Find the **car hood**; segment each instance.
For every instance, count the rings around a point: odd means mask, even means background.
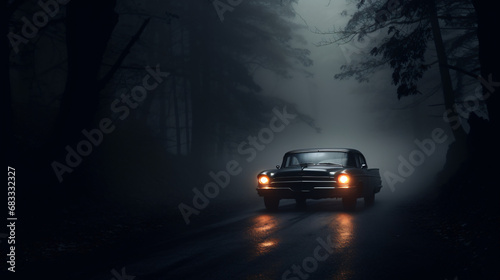
[[[346,169],[345,167],[333,166],[318,165],[316,166],[308,166],[304,168],[300,167],[289,167],[280,169],[268,170],[261,173],[275,178],[283,177],[298,176],[331,176],[335,173],[342,170]]]

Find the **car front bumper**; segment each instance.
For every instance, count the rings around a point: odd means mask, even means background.
[[[340,198],[350,196],[362,197],[362,189],[354,186],[352,187],[340,187],[336,186],[320,187],[301,188],[283,187],[272,187],[260,186],[256,189],[259,196],[270,196],[282,199],[294,199],[301,198],[310,199],[333,198]]]

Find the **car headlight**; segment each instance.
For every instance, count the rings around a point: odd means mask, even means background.
[[[261,176],[258,179],[259,184],[263,184],[264,185],[269,183],[269,177],[265,175]]]
[[[341,174],[338,178],[338,182],[342,184],[348,184],[350,180],[350,177],[349,176],[345,174]]]

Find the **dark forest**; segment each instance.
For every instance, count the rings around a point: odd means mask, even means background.
[[[8,0],[1,11],[4,38],[2,86],[7,182],[3,192],[5,227],[0,231],[1,269],[9,277],[39,277],[55,279],[493,279],[499,279],[499,193],[496,173],[498,153],[500,65],[499,17],[493,3],[471,0],[344,0],[221,0],[149,1]],[[277,210],[264,204],[256,189],[261,170],[286,170],[282,158],[287,151],[306,148],[350,148],[362,151],[370,168],[378,168],[382,187],[372,204],[360,199],[355,209],[345,210],[338,199],[282,200]]]

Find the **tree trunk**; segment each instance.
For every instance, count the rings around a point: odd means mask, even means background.
[[[447,57],[441,33],[437,11],[436,4],[434,0],[430,0],[429,3],[430,21],[437,55],[439,63],[439,69],[440,75],[443,91],[444,102],[446,111],[451,112],[449,116],[451,118],[457,118],[458,115],[455,109],[455,99],[452,81],[451,76],[447,67]],[[465,132],[460,127],[457,129],[452,129],[455,140],[458,144],[464,141],[466,136]]]
[[[490,2],[476,0],[472,0],[473,4],[475,8],[478,20],[478,26],[477,33],[479,45],[479,60],[481,67],[481,75],[485,80],[489,82],[491,76],[491,80],[495,83],[500,81],[500,40],[497,39],[498,30],[497,30],[500,25],[500,17],[497,10]],[[500,99],[498,96],[498,87],[494,88],[491,84],[489,85],[483,83],[483,91],[486,97],[487,95],[486,103],[488,110],[490,123],[493,129],[499,128],[499,119]],[[494,94],[490,93],[495,90]]]
[[[213,155],[213,117],[210,111],[210,93],[211,91],[209,61],[208,31],[205,25],[193,26],[190,32],[190,58],[191,62],[189,71],[191,75],[190,83],[191,87],[192,113],[192,153],[200,158],[205,159]],[[206,22],[206,13],[199,4],[190,7],[198,11],[194,13],[199,15],[199,21]]]
[[[191,99],[190,101],[189,95],[190,89],[188,88],[187,77],[183,75],[183,88],[184,100],[185,112],[184,116],[185,120],[184,119],[185,127],[186,151],[186,154],[189,154],[191,151],[191,126],[190,121],[191,117],[190,106]]]
[[[56,148],[60,148],[78,141],[81,136],[81,130],[88,127],[92,122],[98,109],[99,99],[99,89],[98,76],[103,56],[112,32],[118,20],[118,16],[114,11],[116,0],[108,0],[97,3],[86,1],[72,1],[67,6],[66,31],[66,38],[68,58],[68,74],[66,87],[61,101],[59,114],[56,125]]]

